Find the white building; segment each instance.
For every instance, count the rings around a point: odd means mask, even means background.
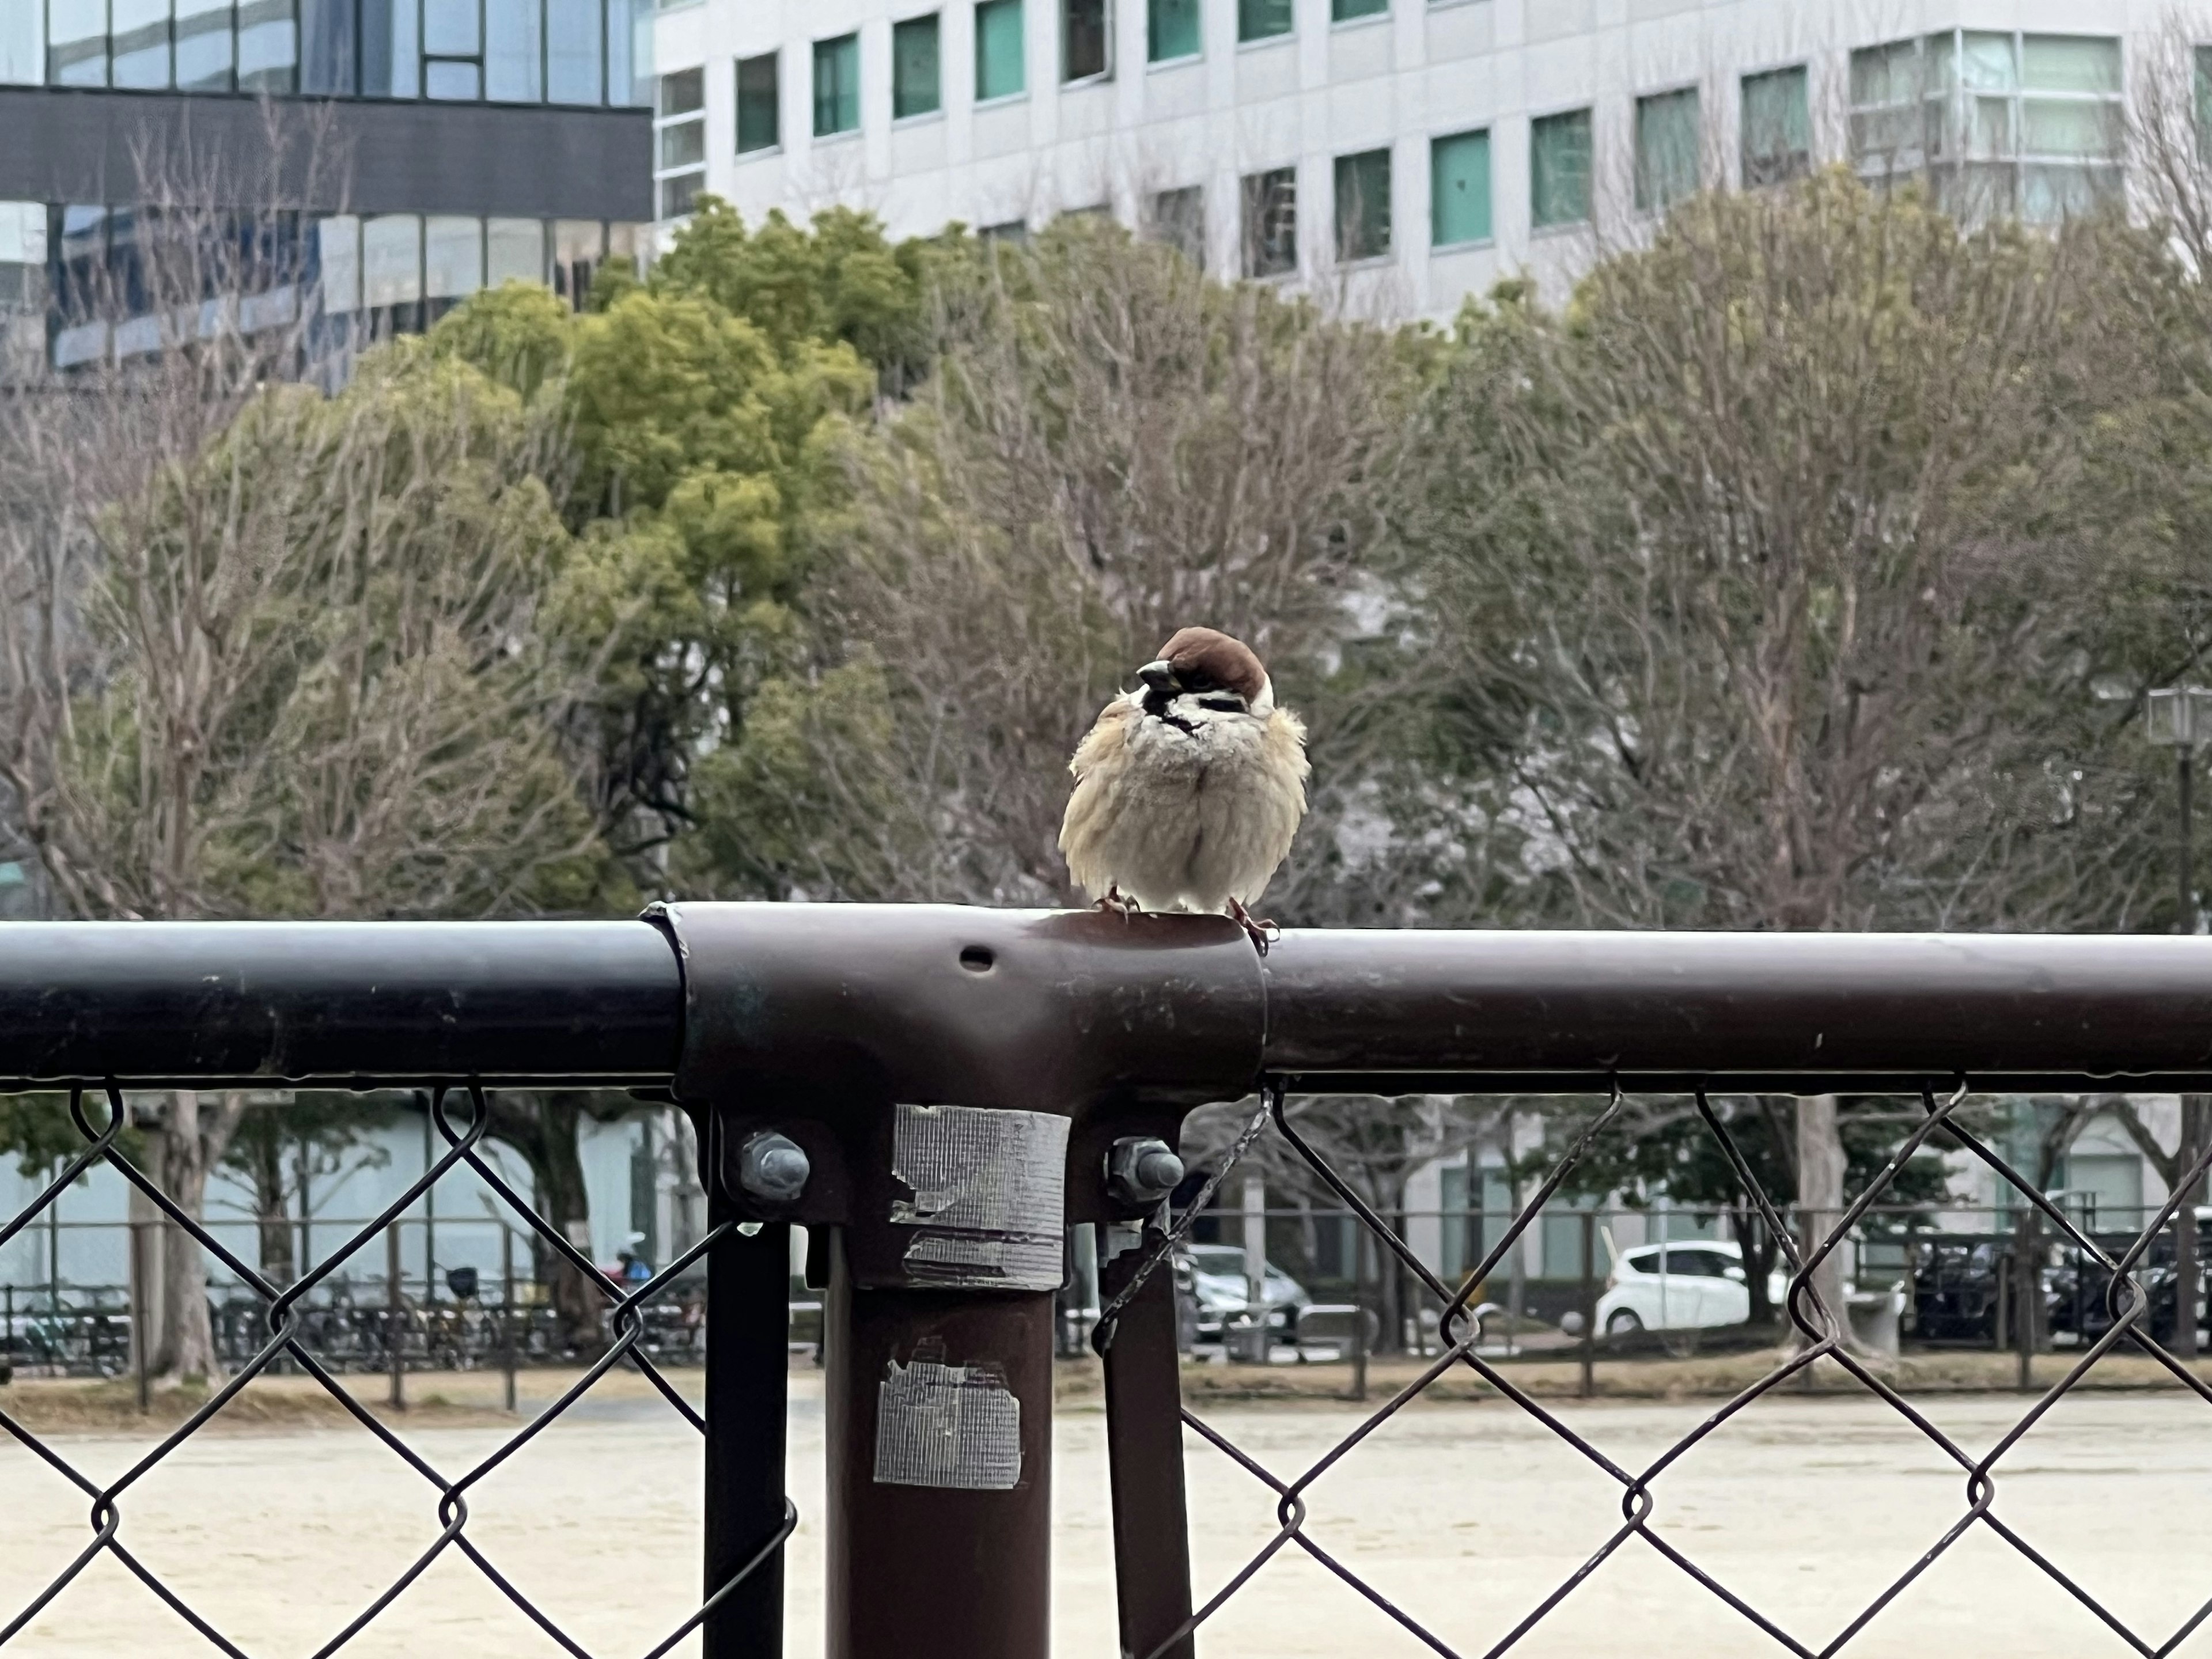
[[[1101,210],[1185,244],[1216,271],[1298,280],[1383,310],[1442,315],[1504,276],[1533,274],[1555,292],[1601,241],[1632,236],[1641,218],[1700,183],[1757,183],[1850,156],[1869,171],[1930,167],[1984,200],[2045,218],[2118,181],[2119,112],[2130,77],[2171,46],[2172,0],[690,0],[658,15],[657,210],[668,221],[702,188],[733,201],[750,221],[777,207],[799,218],[834,203],[874,210],[896,235],[932,233],[951,221],[1009,234],[1071,211]],[[2212,41],[2212,3],[2185,0],[2180,31]]]

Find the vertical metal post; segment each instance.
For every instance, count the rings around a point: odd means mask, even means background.
[[[148,1224],[141,1220],[129,1223],[131,1336],[137,1409],[142,1415],[150,1412],[149,1347],[152,1335],[147,1289],[149,1279],[146,1237]]]
[[[2185,742],[2176,747],[2179,842],[2178,876],[2178,904],[2175,932],[2185,935],[2194,934],[2196,928],[2196,909],[2192,876],[2193,744]]]
[[[731,1230],[707,1254],[705,1416],[707,1420],[704,1557],[705,1594],[712,1595],[761,1550],[782,1523],[784,1512],[791,1233],[789,1224],[772,1222],[749,1237]],[[782,1653],[784,1559],[780,1551],[759,1565],[709,1613],[703,1626],[702,1659],[773,1659]],[[738,1220],[738,1212],[707,1164],[710,1229]],[[712,1145],[712,1134],[701,1133],[702,1148]]]
[[[1352,1399],[1356,1402],[1365,1402],[1368,1392],[1367,1366],[1369,1349],[1367,1297],[1368,1279],[1366,1269],[1368,1242],[1364,1228],[1354,1224],[1353,1230],[1353,1319]]]
[[[1182,1441],[1176,1296],[1172,1267],[1164,1263],[1150,1276],[1117,1318],[1103,1357],[1112,1498],[1116,1590],[1122,1654],[1149,1656],[1188,1619],[1192,1610],[1187,1503]],[[1119,1294],[1141,1263],[1165,1243],[1160,1232],[1148,1229],[1139,1247],[1125,1250],[1104,1264],[1101,1301]],[[1193,1659],[1195,1637],[1188,1637],[1166,1651],[1162,1659]]]
[[[434,1184],[423,1191],[422,1198],[424,1209],[426,1292],[424,1299],[426,1309],[435,1306],[438,1291],[436,1270]],[[434,1164],[435,1158],[432,1138],[432,1122],[429,1098],[426,1095],[422,1097],[424,1109],[423,1127],[423,1167],[426,1176]]]
[[[2174,1218],[2176,1319],[2172,1345],[2174,1353],[2185,1359],[2194,1359],[2197,1353],[2196,1306],[2201,1279],[2197,1214],[2199,1184],[2192,1179]],[[2175,1166],[2185,1173],[2192,1166],[2203,1146],[2206,1096],[2184,1095],[2179,1099],[2179,1126]]]
[[[988,1291],[868,1287],[856,1284],[842,1238],[833,1246],[825,1389],[829,1505],[827,1659],[1042,1659],[1050,1644],[1052,1361],[1054,1297],[1051,1291]],[[1018,1413],[1018,1475],[1012,1487],[906,1484],[879,1472],[878,1453],[887,1389],[899,1382],[999,1413],[1010,1402]],[[933,1408],[951,1416],[953,1400],[940,1398]]]
[[[1594,1396],[1595,1326],[1597,1300],[1594,1266],[1596,1236],[1596,1212],[1587,1208],[1581,1215],[1582,1279],[1581,1304],[1583,1328],[1581,1332],[1579,1395],[1585,1400]]]
[[[395,1410],[405,1410],[404,1342],[404,1298],[401,1278],[401,1243],[398,1222],[396,1218],[386,1227],[387,1303],[386,1338],[389,1377],[388,1404]]]
[[[2016,1385],[2021,1393],[2031,1392],[2033,1388],[2032,1360],[2037,1347],[2039,1322],[2040,1278],[2036,1260],[2039,1238],[2039,1215],[2031,1210],[2020,1236],[2019,1259],[2012,1276],[2017,1300],[2014,1334],[2017,1353]]]
[[[518,1335],[515,1322],[516,1304],[514,1266],[514,1231],[502,1222],[501,1225],[502,1293],[501,1310],[504,1409],[511,1415],[518,1409],[517,1364]]]
[[[1251,1328],[1247,1352],[1237,1355],[1232,1343],[1231,1358],[1243,1358],[1264,1365],[1270,1358],[1269,1310],[1266,1289],[1266,1200],[1264,1181],[1256,1176],[1247,1176],[1241,1183],[1241,1231],[1247,1293],[1246,1319]]]

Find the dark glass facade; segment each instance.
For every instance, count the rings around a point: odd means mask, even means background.
[[[0,0],[0,83],[71,88],[627,107],[650,103],[650,0]]]

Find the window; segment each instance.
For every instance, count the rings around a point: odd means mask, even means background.
[[[1492,235],[1490,134],[1484,131],[1437,138],[1431,144],[1431,245],[1443,247],[1489,240]]]
[[[316,226],[321,308],[326,314],[339,315],[358,311],[362,304],[361,221],[353,216],[337,216],[320,221]]]
[[[300,84],[302,92],[320,95],[351,95],[358,90],[356,47],[357,12],[356,0],[300,0],[301,47]]]
[[[2122,132],[2120,45],[2115,38],[1956,30],[1858,51],[1852,57],[1850,128],[1853,159],[1863,176],[1926,170],[1937,198],[1953,214],[1971,222],[2013,215],[2037,222],[2053,222],[2118,195]]]
[[[238,87],[241,90],[286,94],[295,90],[298,55],[297,27],[291,0],[239,0],[236,9]]]
[[[404,0],[360,0],[361,84],[364,95],[413,98],[418,93],[421,61],[418,7]],[[184,53],[180,24],[179,54],[180,80],[183,73]]]
[[[1337,258],[1342,264],[1387,256],[1391,250],[1391,152],[1383,149],[1335,158],[1334,172]]]
[[[1296,271],[1297,265],[1295,167],[1282,167],[1245,177],[1241,180],[1245,275],[1253,277],[1267,277]]]
[[[43,18],[36,7],[0,7],[0,84],[38,84],[41,80]],[[3,220],[10,207],[0,204],[0,220]]]
[[[1030,237],[1027,221],[1018,219],[984,226],[978,232],[979,238],[988,245],[1004,245],[1018,247],[1026,245]]]
[[[556,104],[598,105],[604,96],[603,76],[604,33],[599,0],[546,0],[548,100]]]
[[[904,20],[895,24],[893,31],[893,116],[896,118],[936,112],[941,108],[939,16],[933,14],[924,17]]]
[[[817,138],[856,131],[859,125],[859,52],[857,34],[851,33],[813,43],[813,133]]]
[[[1291,35],[1295,26],[1293,0],[1237,0],[1238,40],[1241,44]]]
[[[2195,82],[2195,122],[2197,149],[2200,162],[2212,163],[2212,47],[2198,46],[2194,52]]]
[[[740,155],[775,149],[780,145],[779,54],[771,52],[738,61],[737,67],[737,150]]]
[[[1331,22],[1342,22],[1386,13],[1389,9],[1389,0],[1331,0]]]
[[[233,15],[229,0],[177,0],[173,13],[173,60],[175,84],[181,90],[223,92],[232,90],[234,62]]]
[[[110,24],[112,85],[119,88],[166,89],[171,83],[169,0],[112,0]]]
[[[545,281],[547,263],[544,222],[535,219],[491,218],[485,224],[485,287],[495,289],[513,280],[540,283]]]
[[[72,87],[100,87],[108,84],[108,43],[106,0],[48,0],[48,79],[53,85]]]
[[[655,126],[655,179],[659,216],[664,219],[678,218],[690,211],[691,199],[703,184],[705,154],[704,70],[693,68],[659,76]]]
[[[975,8],[976,98],[980,101],[1018,95],[1025,90],[1025,54],[1024,33],[1023,0],[984,0]]]
[[[422,0],[424,70],[423,88],[426,97],[443,100],[474,100],[482,95],[482,53],[481,13],[478,0]]]
[[[561,220],[553,222],[553,284],[556,293],[580,309],[596,270],[606,251],[604,228],[598,221]]]
[[[1802,65],[1743,77],[1741,85],[1741,155],[1742,183],[1748,189],[1800,178],[1809,173],[1811,142],[1807,70]]]
[[[1638,98],[1635,112],[1635,205],[1639,211],[1659,211],[1696,193],[1699,182],[1699,100],[1695,88]]]
[[[1199,56],[1202,49],[1202,27],[1200,0],[1150,0],[1147,10],[1147,46],[1149,61],[1158,63]]]
[[[543,9],[539,0],[483,0],[486,43],[485,80],[487,99],[505,102],[542,102],[545,52]]]
[[[425,294],[432,304],[432,321],[459,300],[483,289],[485,260],[483,222],[470,216],[432,216],[425,220]]]
[[[362,222],[363,299],[371,308],[415,304],[422,298],[422,248],[420,220],[412,215],[386,215]]]
[[[1152,197],[1148,206],[1146,229],[1152,239],[1179,252],[1200,270],[1205,268],[1205,224],[1203,186],[1194,185],[1160,192]]]
[[[1542,228],[1587,222],[1591,216],[1592,112],[1583,109],[1541,118],[1531,123],[1531,191],[1532,225]]]
[[[1062,80],[1069,82],[1104,76],[1109,70],[1108,0],[1060,0],[1062,10]]]

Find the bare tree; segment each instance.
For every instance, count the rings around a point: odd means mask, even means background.
[[[984,282],[940,306],[938,369],[914,398],[852,447],[848,544],[824,574],[818,660],[755,704],[742,750],[702,770],[717,865],[768,890],[999,902],[1053,901],[1071,893],[1054,845],[1073,745],[1128,672],[1180,625],[1203,622],[1246,636],[1269,661],[1285,702],[1307,700],[1380,512],[1412,386],[1411,346],[1382,331],[1336,323],[1265,289],[1212,284],[1176,253],[1099,223],[1059,225],[1027,247],[997,249]]]
[[[588,652],[561,635],[558,575],[568,540],[548,486],[559,437],[508,392],[408,342],[368,360],[339,397],[289,381],[310,366],[314,298],[292,173],[251,205],[184,159],[146,167],[137,210],[105,226],[80,257],[64,248],[64,361],[0,392],[0,778],[60,905],[74,915],[131,919],[299,914],[368,916],[513,912],[587,882],[599,849],[561,735],[592,670]],[[244,1094],[175,1091],[157,1109],[157,1179],[193,1217],[246,1108]],[[156,1367],[172,1377],[216,1373],[199,1249],[173,1237]]]

